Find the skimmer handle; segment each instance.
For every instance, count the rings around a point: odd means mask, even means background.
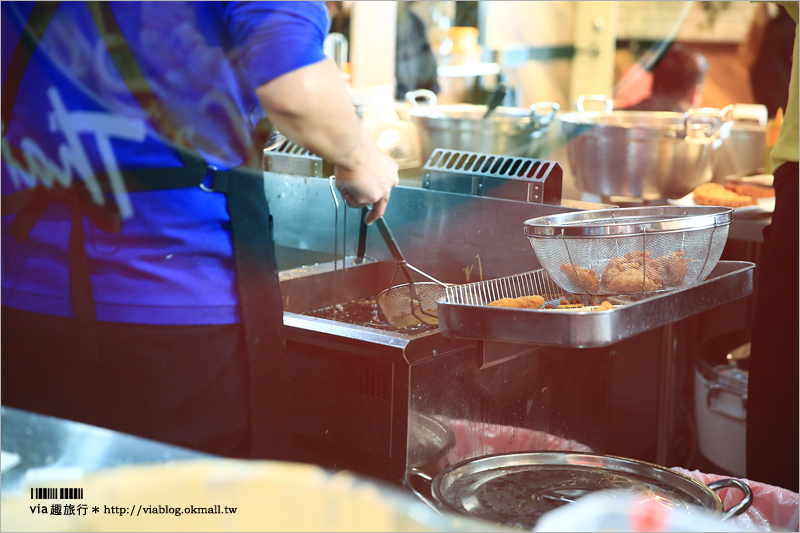
[[[397,243],[383,217],[379,217],[375,222],[394,259],[399,262],[406,263],[406,260],[398,246]]]

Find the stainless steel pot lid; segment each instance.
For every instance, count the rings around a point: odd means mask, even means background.
[[[518,453],[490,455],[457,463],[440,472],[432,482],[432,493],[439,505],[448,510],[481,519],[527,529],[531,529],[542,514],[592,492],[611,489],[638,492],[668,507],[683,507],[690,510],[695,506],[719,513],[724,512],[721,500],[711,488],[687,476],[659,466],[630,459],[595,454],[564,452],[524,452]],[[740,489],[747,495],[741,504],[727,513],[724,518],[743,512],[751,503],[752,495],[746,486]],[[743,484],[737,480],[725,480]]]

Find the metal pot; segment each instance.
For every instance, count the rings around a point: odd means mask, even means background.
[[[690,110],[685,113],[637,111],[612,111],[612,101],[602,96],[581,96],[575,101],[577,112],[562,114],[559,118],[562,129],[567,138],[567,154],[571,170],[580,189],[607,198],[618,196],[649,200],[683,197],[699,185],[711,180],[723,141],[729,136],[732,123],[730,106],[723,109],[705,108]],[[604,111],[584,111],[584,101],[599,101],[604,103]]]
[[[725,140],[721,149],[718,162],[714,170],[713,181],[719,183],[724,183],[725,177],[733,175],[743,175],[755,173],[764,168],[767,155],[766,136],[768,125],[768,116],[766,106],[753,104],[734,104],[733,109],[733,125],[731,129],[729,138]]]
[[[409,418],[409,432],[407,458],[407,463],[409,467],[419,468],[427,473],[438,473],[442,469],[445,458],[455,445],[455,437],[452,431],[447,426],[432,418],[414,411],[410,411]]]
[[[708,349],[698,362],[695,371],[695,412],[698,446],[703,456],[726,472],[739,476],[746,475],[746,424],[748,388],[748,371],[738,365],[750,356],[750,342],[728,351]]]
[[[466,460],[450,466],[431,479],[418,471],[409,471],[406,482],[416,495],[431,505],[411,484],[411,476],[418,476],[431,483],[431,491],[438,508],[472,517],[530,530],[542,514],[592,492],[609,489],[639,492],[668,507],[702,508],[720,515],[721,520],[727,520],[743,512],[751,505],[753,497],[748,485],[737,479],[723,479],[707,485],[675,471],[645,462],[606,455],[570,452],[522,452],[490,455]],[[714,490],[724,487],[736,487],[744,493],[742,501],[728,511],[724,510],[722,501]]]
[[[419,133],[422,158],[425,162],[436,148],[468,151],[472,152],[535,158],[540,158],[546,148],[546,134],[550,131],[553,117],[560,107],[555,103],[541,103],[532,105],[529,109],[502,106],[496,107],[490,116],[484,118],[488,106],[467,104],[449,105],[437,105],[436,94],[428,90],[420,89],[406,94],[406,99],[410,106],[408,112],[411,120],[417,127]]]

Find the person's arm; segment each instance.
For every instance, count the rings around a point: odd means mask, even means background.
[[[329,58],[284,74],[258,87],[255,93],[273,125],[286,137],[335,165],[336,184],[347,204],[359,208],[373,203],[373,208],[367,217],[367,223],[371,223],[384,214],[392,187],[398,184],[398,167],[395,161],[381,151],[374,143],[357,115],[346,87],[335,64]]]

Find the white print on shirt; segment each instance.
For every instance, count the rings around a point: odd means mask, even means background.
[[[48,189],[56,181],[66,188],[71,185],[73,171],[82,179],[96,204],[102,205],[106,202],[90,162],[79,138],[79,134],[89,134],[93,136],[102,162],[101,172],[106,172],[122,218],[130,218],[133,214],[133,209],[111,145],[111,138],[140,142],[146,138],[145,122],[110,113],[77,111],[68,112],[57,90],[52,87],[46,92],[53,110],[48,116],[48,131],[63,134],[65,142],[60,145],[57,151],[60,162],[51,161],[35,141],[27,137],[21,139],[20,148],[23,152],[27,169],[14,159],[10,146],[6,138],[2,139],[2,155],[8,166],[11,178],[17,188],[33,187],[39,179]]]

